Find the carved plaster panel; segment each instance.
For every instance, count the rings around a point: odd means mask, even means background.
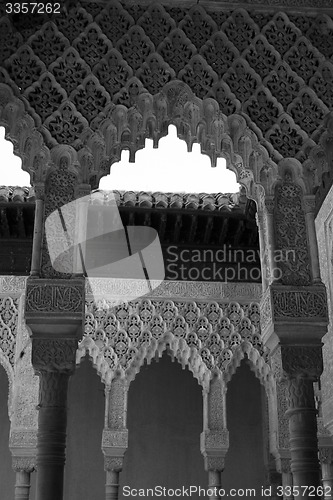
[[[250,140],[254,150],[262,158],[252,170],[257,176],[270,155],[272,169],[284,157],[295,157],[302,163],[309,160],[311,153],[320,143],[322,118],[330,108],[333,35],[331,0],[269,0],[206,2],[203,6],[184,3],[178,6],[155,4],[135,6],[126,2],[91,3],[83,0],[79,5],[72,3],[61,8],[61,15],[46,18],[38,31],[27,14],[18,21],[10,16],[2,19],[3,42],[0,46],[0,82],[10,86],[17,97],[24,91],[27,105],[34,116],[47,147],[51,149],[57,144],[68,144],[87,155],[94,149],[96,157],[89,180],[96,182],[118,158],[122,148],[129,148],[133,157],[148,135],[156,142],[167,133],[167,125],[173,121],[190,148],[194,142],[200,142],[203,152],[209,155],[214,165],[218,156],[226,152],[232,164],[238,163],[233,155],[241,153],[244,169],[250,158],[234,140],[235,122],[242,117],[233,113],[242,113],[248,131],[243,136],[244,141]],[[14,110],[7,110],[1,118],[23,153],[24,142],[10,117]],[[186,102],[191,109],[190,113],[181,112]],[[75,87],[72,75],[79,80],[79,88]],[[136,106],[135,118],[128,108]],[[33,172],[33,161],[26,166]],[[226,125],[225,116],[232,118]]]
[[[264,378],[269,377],[269,368],[267,364],[268,353],[261,341],[259,309],[258,303],[250,302],[241,303],[232,301],[218,302],[212,301],[211,297],[195,301],[173,295],[173,301],[163,295],[151,299],[145,298],[127,303],[112,299],[86,299],[86,320],[85,333],[78,350],[77,363],[88,352],[104,381],[108,386],[117,372],[124,375],[130,382],[135,376],[145,359],[150,362],[153,357],[161,355],[168,348],[183,366],[187,365],[203,386],[207,386],[212,373],[225,372],[228,380],[236,369],[243,357],[248,356]]]

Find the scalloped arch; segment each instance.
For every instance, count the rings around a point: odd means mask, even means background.
[[[261,169],[269,169],[271,173],[270,177],[264,177],[271,182],[277,175],[277,166],[269,157],[268,151],[260,144],[256,135],[248,126],[244,117],[238,114],[227,116],[222,113],[216,100],[211,97],[201,99],[196,96],[187,84],[178,80],[173,80],[165,85],[160,93],[153,96],[142,87],[136,86],[135,107],[128,108],[122,104],[109,103],[91,125],[83,120],[81,138],[73,145],[78,151],[79,164],[85,164],[80,175],[82,182],[91,183],[93,188],[97,188],[101,178],[109,173],[112,164],[120,159],[122,149],[130,150],[130,161],[134,161],[136,151],[144,148],[146,138],[153,139],[156,148],[160,138],[167,135],[169,124],[176,125],[178,137],[186,142],[189,152],[195,142],[201,145],[201,153],[209,156],[213,167],[218,157],[226,158],[228,168],[236,174],[237,181],[246,187],[249,196],[256,199],[256,190],[254,186],[262,183]],[[68,146],[57,144],[54,138],[50,139],[50,132],[46,129],[49,119],[37,131],[33,118],[27,113],[24,99],[16,98],[8,85],[0,83],[0,123],[5,126],[7,134],[14,143],[15,152],[22,158],[24,170],[31,174],[33,182],[44,180],[48,169],[52,165],[53,149]],[[77,111],[73,107],[69,114],[76,116]],[[262,185],[267,192],[270,185]],[[51,145],[50,150],[44,143]]]

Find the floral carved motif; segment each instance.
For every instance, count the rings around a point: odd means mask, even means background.
[[[54,283],[52,282],[36,284],[28,281],[26,297],[26,306],[25,310],[27,316],[32,313],[54,312],[57,313],[82,313],[83,309],[83,287],[77,284],[72,284],[67,281],[63,283]]]
[[[302,190],[297,184],[293,183],[289,174],[286,174],[284,182],[280,185],[276,187],[276,198],[274,214],[275,238],[276,249],[281,251],[285,256],[281,261],[277,263],[282,272],[281,281],[284,285],[305,285],[309,284],[311,279],[310,268],[310,260],[307,237],[307,230],[302,199]]]

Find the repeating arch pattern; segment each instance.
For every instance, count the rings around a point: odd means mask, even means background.
[[[183,366],[187,366],[202,385],[206,388],[213,373],[228,377],[236,365],[232,358],[240,359],[246,353],[258,369],[261,377],[268,378],[268,352],[261,342],[259,303],[241,304],[234,302],[227,303],[207,302],[181,302],[169,300],[143,300],[117,305],[107,300],[96,302],[86,301],[86,315],[85,332],[77,353],[77,363],[88,353],[105,383],[109,385],[116,372],[131,381],[145,361],[149,362],[156,356],[161,356],[166,347]]]

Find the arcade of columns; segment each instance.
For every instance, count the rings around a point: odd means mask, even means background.
[[[184,366],[188,366],[203,387],[204,423],[200,444],[210,485],[219,485],[229,442],[225,414],[226,384],[246,354],[266,389],[269,403],[270,451],[278,477],[285,484],[317,486],[322,484],[318,458],[317,415],[313,385],[322,373],[322,337],[327,332],[328,312],[326,292],[320,276],[315,216],[329,188],[332,168],[333,121],[333,24],[330,0],[317,0],[313,9],[311,0],[282,1],[249,1],[245,10],[240,1],[175,6],[156,4],[148,6],[84,1],[59,15],[3,16],[0,21],[0,121],[30,177],[37,196],[31,273],[27,280],[2,278],[2,330],[1,361],[10,379],[9,410],[12,424],[10,442],[16,476],[15,499],[29,499],[29,473],[37,468],[37,500],[62,500],[65,453],[67,384],[78,362],[88,352],[105,384],[106,400],[105,427],[102,440],[106,474],[106,500],[117,499],[118,478],[127,444],[126,414],[127,388],[144,361],[162,353],[166,346]],[[60,273],[52,269],[42,226],[47,216],[59,207],[91,192],[125,149],[129,149],[131,160],[149,137],[156,146],[171,122],[176,125],[179,137],[191,148],[196,141],[215,167],[217,157],[223,157],[257,204],[263,278],[262,294],[254,285],[233,288],[229,285],[179,283],[163,284],[159,293],[122,306],[110,307],[120,295],[126,295],[126,285],[112,282],[94,302],[82,273],[72,275],[72,255],[68,256],[68,273]],[[330,438],[320,437],[324,484],[332,484]],[[18,317],[18,306],[24,316],[15,327],[19,338],[13,338],[10,321]],[[277,261],[275,255],[293,250],[296,260]],[[333,417],[325,424],[331,433]],[[73,213],[71,224],[74,229],[77,214]],[[275,279],[277,269],[281,271],[281,279]],[[55,227],[54,242],[60,236]],[[40,376],[37,385],[33,370]],[[35,405],[38,398],[38,423]]]

